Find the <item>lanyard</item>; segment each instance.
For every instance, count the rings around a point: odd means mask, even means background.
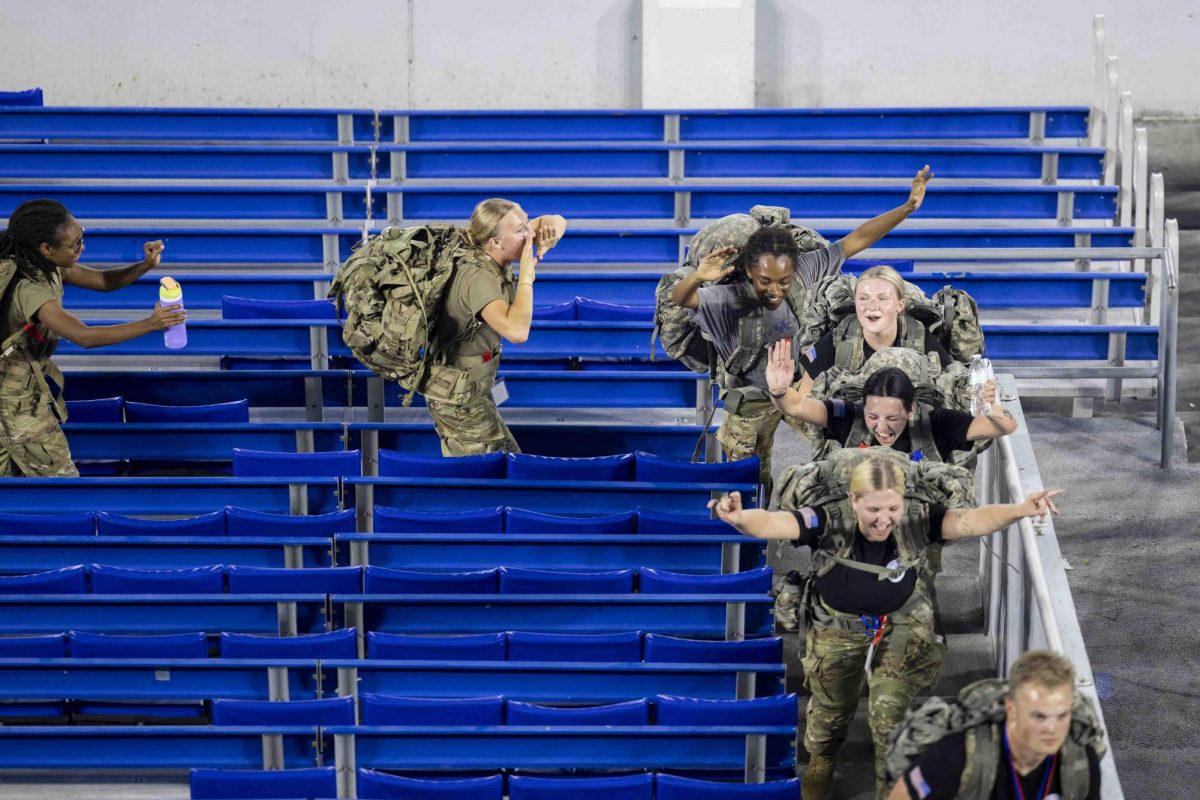
[[[1042,780],[1034,800],[1043,800],[1051,785],[1059,754],[1055,753],[1045,760]],[[1003,728],[1003,740],[1005,751],[1009,764],[1011,777],[1015,795],[1018,800],[1026,800],[1022,787],[1020,777],[1014,764],[1007,736],[1007,729]]]

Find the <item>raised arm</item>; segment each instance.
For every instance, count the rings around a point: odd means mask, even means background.
[[[41,306],[36,315],[39,322],[61,337],[88,349],[120,343],[156,331],[162,330],[185,321],[187,316],[182,308],[174,305],[164,309],[157,303],[154,310],[147,318],[133,322],[99,326],[89,326],[62,307],[58,300],[51,300]]]
[[[144,243],[144,259],[137,263],[114,269],[99,270],[77,264],[63,271],[63,281],[74,286],[102,292],[111,292],[127,286],[147,272],[159,265],[165,244],[160,240]]]
[[[481,318],[504,338],[515,344],[527,342],[531,328],[533,303],[533,284],[536,278],[536,269],[539,259],[533,252],[534,240],[531,236],[526,240],[520,261],[518,282],[513,303],[509,304],[504,298],[497,298],[486,305],[480,312]]]
[[[718,280],[732,273],[734,266],[724,266],[727,260],[737,253],[736,248],[727,245],[710,253],[702,259],[694,272],[678,282],[673,289],[672,300],[676,305],[695,310],[698,306],[697,289],[705,283]]]
[[[988,403],[987,412],[984,416],[974,418],[967,431],[967,440],[974,441],[994,439],[1013,433],[1017,427],[1016,419],[1000,405],[995,380],[991,379],[985,385],[983,391],[983,399]]]
[[[914,178],[909,196],[905,203],[864,223],[841,240],[845,257],[849,259],[868,248],[881,239],[909,216],[920,208],[924,198],[928,181],[935,177],[927,164]]]
[[[1021,504],[993,504],[970,509],[951,509],[946,511],[942,526],[942,539],[947,542],[960,539],[985,536],[1005,528],[1026,517],[1043,517],[1048,513],[1057,515],[1058,511],[1052,500],[1054,496],[1062,494],[1063,490],[1043,489],[1031,493]]]
[[[529,222],[530,227],[536,235],[537,254],[539,259],[544,258],[547,252],[554,247],[563,236],[567,228],[567,221],[560,215],[542,215]]]
[[[715,510],[718,518],[726,522],[742,533],[760,539],[774,539],[795,540],[800,537],[800,527],[794,516],[787,512],[771,512],[760,509],[743,509],[740,492],[735,491],[720,498],[708,501],[708,508]]]
[[[828,414],[824,403],[810,398],[791,388],[795,378],[796,364],[791,354],[792,343],[790,339],[783,339],[768,347],[768,362],[765,375],[771,401],[783,414],[823,428],[828,423]]]

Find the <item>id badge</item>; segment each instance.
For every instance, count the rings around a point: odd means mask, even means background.
[[[491,391],[495,405],[500,406],[508,400],[509,396],[504,378],[500,378],[495,381]]]

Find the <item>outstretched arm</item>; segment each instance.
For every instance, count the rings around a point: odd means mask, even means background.
[[[783,339],[768,347],[768,362],[765,375],[769,394],[775,407],[786,415],[817,426],[825,426],[829,420],[824,403],[810,398],[791,388],[795,378],[796,364],[791,355],[791,339]]]
[[[1044,517],[1047,513],[1058,515],[1058,510],[1051,499],[1055,496],[1062,494],[1063,490],[1043,489],[1031,493],[1021,504],[993,504],[970,509],[950,509],[946,511],[942,526],[942,539],[947,542],[959,539],[985,536],[1007,527],[1026,517]]]
[[[698,306],[697,290],[705,283],[718,280],[733,272],[734,266],[724,266],[726,262],[736,254],[737,250],[731,246],[726,246],[710,253],[702,259],[694,272],[678,282],[672,290],[672,300],[676,305],[695,310]]]
[[[76,264],[63,272],[63,279],[65,283],[95,291],[110,292],[127,286],[147,272],[159,265],[164,247],[162,240],[144,243],[144,259],[140,262],[120,268],[99,270]]]
[[[112,325],[89,326],[62,307],[58,300],[52,300],[42,304],[37,313],[37,320],[59,336],[88,349],[120,343],[155,331],[162,330],[185,321],[187,316],[182,308],[174,305],[163,308],[158,303],[151,315],[144,319],[132,322]]]
[[[715,510],[718,518],[726,522],[742,533],[760,539],[778,539],[795,540],[800,537],[800,528],[794,516],[787,512],[771,512],[760,509],[743,509],[740,492],[735,491],[723,497],[709,501],[708,508]]]
[[[935,177],[927,164],[914,178],[910,194],[905,203],[864,223],[841,240],[845,257],[849,259],[868,248],[881,239],[909,216],[920,208],[924,198],[928,181]]]

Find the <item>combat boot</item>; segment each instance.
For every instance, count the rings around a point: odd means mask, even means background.
[[[832,787],[832,779],[835,762],[833,756],[817,755],[811,755],[802,783],[802,800],[825,800]]]

